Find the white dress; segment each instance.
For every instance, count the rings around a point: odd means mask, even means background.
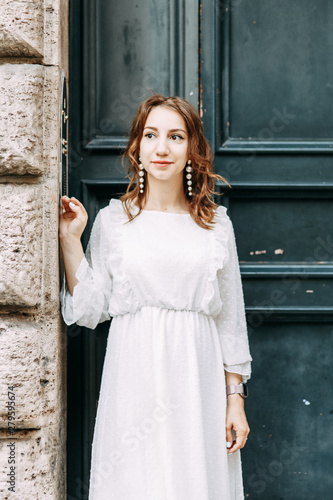
[[[71,297],[64,278],[61,294],[62,314],[67,325],[74,323],[94,329],[98,323],[112,318],[107,344],[92,447],[89,500],[239,500],[244,499],[240,451],[227,455],[225,426],[226,402],[224,370],[241,374],[245,382],[251,376],[251,363],[245,318],[243,294],[233,227],[224,207],[218,206],[214,230],[207,230],[198,226],[189,214],[177,214],[145,210],[135,219],[129,223],[120,200],[111,199],[110,204],[99,211],[94,222],[88,246],[76,274],[78,281]],[[132,204],[133,213],[138,208]]]

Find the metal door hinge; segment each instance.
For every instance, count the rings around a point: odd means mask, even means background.
[[[60,193],[60,197],[64,195],[68,195],[68,119],[67,96],[67,92],[66,79],[64,75],[62,75],[61,98],[61,105],[60,128],[61,126],[60,135],[60,172],[59,179],[60,187],[59,191]],[[60,200],[60,207],[61,205],[61,198]]]

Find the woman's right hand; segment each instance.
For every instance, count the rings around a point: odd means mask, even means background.
[[[72,238],[76,238],[80,239],[83,232],[86,226],[88,218],[88,215],[84,207],[80,201],[73,197],[69,198],[68,196],[61,196],[62,206],[64,210],[60,216],[59,225],[59,235],[60,239]]]

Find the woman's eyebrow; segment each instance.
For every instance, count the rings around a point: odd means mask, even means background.
[[[167,132],[174,132],[181,131],[186,134],[186,130],[185,132],[184,130],[180,128],[175,128],[177,129],[171,129]],[[148,128],[153,130],[157,131],[159,130],[155,127],[151,126],[148,126],[144,128],[144,130]]]

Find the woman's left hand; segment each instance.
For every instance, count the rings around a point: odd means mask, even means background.
[[[247,421],[244,409],[244,399],[238,394],[233,394],[228,396],[227,404],[226,419],[226,441],[232,445],[228,449],[228,454],[231,454],[245,446],[250,429]],[[233,437],[232,431],[233,429],[236,435],[236,439],[234,442]]]

